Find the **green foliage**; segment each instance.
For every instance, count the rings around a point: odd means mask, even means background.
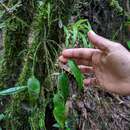
[[[39,109],[38,108],[34,108],[33,111],[32,113],[31,111],[31,114],[29,118],[30,126],[31,130],[46,130],[45,124],[44,120],[45,122],[45,112],[43,112]]]
[[[126,26],[130,26],[130,17],[128,15],[128,18],[126,22],[125,23]]]
[[[54,107],[53,113],[55,118],[55,119],[60,126],[60,128],[64,129],[63,128],[65,127],[66,115],[66,111],[65,102],[63,97],[60,93],[56,93],[58,94],[55,94],[53,99]]]
[[[22,68],[24,56],[25,56],[27,52],[28,42],[28,38],[30,30],[30,26],[29,25],[31,24],[33,15],[33,7],[30,5],[34,2],[32,0],[28,0],[21,2],[21,0],[9,0],[11,1],[6,1],[0,2],[0,25],[3,30],[3,35],[4,53],[4,57],[3,55],[4,62],[4,66],[3,64],[1,71],[0,69],[0,73],[4,73],[4,75],[2,77],[3,80],[0,82],[4,82],[5,85],[1,87],[8,86],[15,86],[16,83]],[[25,5],[28,4],[27,6]],[[12,81],[13,79],[13,83]]]
[[[51,73],[54,69],[54,63],[59,50],[60,49],[65,37],[65,43],[67,48],[74,47],[78,45],[84,47],[88,48],[92,47],[87,38],[86,35],[89,30],[91,30],[91,27],[88,21],[83,19],[80,19],[75,22],[68,24],[69,23],[72,12],[75,12],[73,16],[80,15],[81,5],[83,1],[85,6],[92,2],[76,0],[5,0],[5,2],[0,1],[0,4],[2,3],[2,7],[0,6],[0,20],[0,28],[4,29],[4,47],[5,45],[4,64],[6,69],[3,71],[6,76],[5,78],[1,78],[0,79],[2,81],[7,84],[13,83],[13,85],[17,84],[22,87],[21,85],[26,85],[27,80],[28,81],[26,89],[28,91],[21,91],[17,94],[18,91],[14,91],[15,87],[2,91],[3,95],[18,94],[11,97],[11,103],[9,102],[8,112],[7,115],[11,119],[4,122],[7,129],[23,129],[42,130],[42,129],[46,130],[45,123],[45,113],[46,105],[52,106],[52,95],[54,92],[54,84],[52,88],[49,83],[51,78]],[[59,76],[58,81],[58,91],[53,98],[54,106],[53,114],[58,124],[58,128],[66,128],[66,130],[70,130],[66,124],[67,120],[66,107],[66,102],[68,98],[69,94],[69,81],[68,77],[66,73],[62,72]],[[83,88],[83,75],[81,75],[77,65],[73,61],[69,61],[69,65],[72,74],[75,78],[77,82],[79,89],[82,90]],[[112,0],[111,6],[118,12],[122,12],[122,10],[119,6],[119,3],[117,3]],[[30,110],[26,110],[23,104],[28,108]],[[38,79],[30,76],[35,75]],[[35,10],[33,8],[36,1]],[[0,118],[3,118],[3,115],[0,115]],[[32,106],[32,102],[36,104]],[[46,80],[48,84],[45,83],[45,79]],[[63,34],[63,29],[65,34]],[[77,7],[79,10],[77,11]]]
[[[28,92],[30,97],[30,101],[36,101],[38,99],[40,92],[40,84],[39,80],[37,80],[33,75],[32,77],[28,79],[27,86],[23,86],[10,88],[5,90],[0,91],[0,96],[4,96],[14,94],[15,94],[25,91],[28,87]]]
[[[59,74],[58,81],[58,88],[63,97],[64,97],[65,101],[66,101],[69,95],[69,81],[68,77],[66,73],[62,72],[63,73]]]
[[[62,104],[59,106],[54,108],[54,109],[53,113],[55,118],[57,122],[63,130],[64,126],[65,128],[65,123],[66,119],[65,114],[65,108],[64,104]]]
[[[60,106],[60,102],[62,104],[65,104],[65,102],[64,98],[61,93],[57,92],[58,93],[54,95],[53,100],[54,106]]]
[[[56,20],[54,15],[53,14],[55,10],[54,10],[55,8],[53,2],[51,0],[49,1],[40,2],[40,5],[39,3],[37,13],[34,19],[33,26],[34,33],[33,38],[32,46],[29,51],[30,54],[32,58],[33,56],[33,72],[34,70],[34,69],[40,60],[40,65],[41,63],[44,67],[43,69],[45,76],[44,74],[44,78],[41,78],[44,80],[46,76],[47,75],[51,73],[52,69],[54,69],[53,61],[57,55],[58,54],[57,52],[60,47],[57,42],[56,36],[54,38],[53,34],[54,35],[52,28],[52,27],[56,26],[53,24],[58,20]],[[36,60],[38,59],[39,61]],[[34,71],[33,73],[35,73]]]
[[[80,90],[83,90],[83,81],[84,77],[77,65],[74,60],[68,60],[68,65],[70,68],[71,73],[73,74],[77,82],[78,86]]]
[[[23,19],[18,16],[17,17],[16,11],[19,10],[19,9],[22,5],[20,1],[19,1],[15,3],[14,1],[14,4],[8,4],[8,6],[5,4],[1,2],[0,5],[4,8],[0,10],[0,19],[1,17],[0,22],[0,26],[1,30],[3,28],[11,28],[13,30],[14,28],[14,31],[17,27],[14,26],[14,22],[11,27],[10,22],[14,19],[15,19],[19,22],[24,26],[29,26]]]
[[[4,96],[8,95],[15,94],[22,92],[26,90],[27,86],[21,86],[19,87],[15,87],[4,90],[0,91],[0,96]]]
[[[127,45],[130,50],[130,41],[127,41]]]
[[[33,75],[30,79],[29,77],[27,84],[28,90],[30,101],[30,102],[34,103],[32,102],[37,102],[35,101],[39,98],[40,90],[40,83],[38,79],[36,79]]]
[[[61,129],[65,128],[69,130],[69,129],[65,123],[67,123],[67,117],[66,113],[67,109],[65,105],[68,97],[69,95],[69,81],[68,77],[66,73],[63,72],[59,74],[58,81],[58,90],[57,94],[55,94],[53,99],[54,107],[53,113],[55,118],[55,119],[60,127]],[[88,21],[86,20],[81,19],[75,23],[71,24],[66,27],[65,25],[64,28],[64,32],[66,37],[65,38],[65,44],[67,48],[72,47],[74,47],[77,42],[81,42],[81,44],[85,47],[91,47],[91,46],[88,42],[86,35],[89,30],[91,30],[91,27]],[[83,80],[84,76],[83,75],[80,71],[80,70],[76,64],[73,60],[68,60],[68,65],[71,71],[71,72],[75,78],[78,85],[80,91],[84,90],[83,89]]]
[[[2,113],[1,115],[0,113],[0,121],[4,119],[5,117],[6,116]]]
[[[53,112],[55,119],[57,122],[60,128],[62,128],[62,129],[66,127],[65,125],[67,117],[67,109],[65,104],[66,104],[67,99],[69,95],[69,80],[67,76],[67,73],[66,75],[63,71],[60,75],[59,73],[58,80],[58,90],[56,94],[54,95],[53,99],[54,107]]]
[[[130,19],[128,19],[127,24],[129,24],[130,26]]]
[[[113,9],[114,7],[114,11],[115,9],[118,13],[123,14],[123,8],[119,5],[119,1],[117,0],[110,0],[110,5]]]
[[[77,43],[82,45],[82,46],[87,48],[91,47],[91,45],[88,41],[87,36],[86,38],[87,32],[91,30],[91,27],[88,21],[83,19],[78,20],[76,23],[73,23],[67,26],[68,27],[64,26],[64,32],[66,36],[65,39],[65,44],[67,48],[71,47],[75,47],[75,46]]]

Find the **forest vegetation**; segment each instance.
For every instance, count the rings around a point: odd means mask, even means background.
[[[92,29],[99,34],[114,41],[117,41],[121,43],[128,49],[130,49],[130,0],[0,0],[0,130],[130,130],[130,96],[121,96],[106,92],[94,86],[92,87],[84,88],[83,81],[84,76],[89,77],[93,77],[92,73],[85,75],[82,74],[76,64],[73,60],[69,60],[67,65],[61,65],[58,61],[58,57],[63,49],[68,48],[75,48],[80,47],[91,48],[94,46],[88,41],[87,32]]]

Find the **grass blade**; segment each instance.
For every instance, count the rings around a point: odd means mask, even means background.
[[[80,36],[83,43],[83,47],[88,48],[88,43],[86,38],[85,35],[84,35],[81,33],[79,33],[79,37]]]

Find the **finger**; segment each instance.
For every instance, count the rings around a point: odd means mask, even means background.
[[[97,35],[96,33],[91,30],[91,31],[88,32],[88,37],[92,44],[99,49],[105,51],[110,51],[113,46],[114,42],[111,41],[102,37],[102,36]]]
[[[94,72],[93,67],[86,66],[82,65],[79,65],[79,69],[80,69],[82,73],[89,73]]]
[[[84,84],[85,86],[94,85],[99,85],[99,83],[96,78],[89,78],[84,80]]]
[[[92,54],[93,56],[94,52],[97,52],[97,49],[83,48],[76,48],[72,49],[67,49],[62,52],[62,55],[67,58],[68,58],[81,59],[79,58],[90,60],[92,59]]]
[[[77,64],[78,65],[86,65],[84,66],[89,65],[89,66],[92,65],[91,61],[86,60],[82,59],[73,59]],[[68,60],[68,59],[63,56],[60,56],[59,59],[59,61],[63,63],[64,64],[66,64]]]
[[[59,61],[63,63],[64,64],[66,64],[68,59],[62,56],[60,56],[59,59]]]
[[[74,59],[74,60],[78,66],[79,65],[88,66],[92,66],[92,65],[91,61],[82,59]]]

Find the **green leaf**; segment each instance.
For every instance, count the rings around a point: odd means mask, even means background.
[[[66,102],[68,95],[69,97],[69,81],[68,77],[66,73],[61,73],[58,78],[58,88],[63,97],[64,97],[64,98]]]
[[[84,23],[88,20],[84,19],[82,19],[78,20],[75,24],[75,26],[78,26],[76,27],[82,26],[80,25]]]
[[[90,21],[87,21],[88,27],[88,31],[92,30],[92,28],[89,22]]]
[[[40,83],[38,79],[37,80],[34,76],[30,78],[29,79],[27,84],[28,88],[28,91],[31,93],[35,93],[39,95],[40,91]]]
[[[26,86],[23,86],[19,87],[15,87],[11,88],[1,91],[0,92],[0,96],[4,96],[14,94],[19,93],[23,91],[28,87]]]
[[[70,128],[66,128],[66,130],[72,130]]]
[[[6,27],[6,25],[3,21],[3,23],[0,23],[0,29],[2,29]]]
[[[88,48],[93,48],[93,46],[90,42],[88,44]]]
[[[59,123],[58,125],[57,123],[53,125],[53,127],[58,128],[60,128]]]
[[[30,95],[30,100],[32,100],[33,101],[38,99],[39,98],[40,90],[40,83],[38,79],[37,79],[33,76],[34,77],[29,78],[27,83],[29,95]]]
[[[66,48],[70,47],[69,46],[69,44],[70,34],[68,30],[64,25],[64,31],[66,35],[65,42]]]
[[[86,36],[81,33],[79,33],[80,38],[81,37],[83,44],[84,49],[85,48],[88,48],[88,43],[86,37]]]
[[[68,60],[68,65],[70,68],[71,72],[74,76],[77,82],[78,86],[80,90],[83,90],[83,81],[84,77],[77,65],[74,60]]]
[[[66,117],[65,112],[66,112],[65,107],[65,105],[63,104],[56,106],[55,107],[53,111],[54,117],[57,122],[60,126],[62,128],[66,127],[65,126]]]
[[[0,120],[1,122],[4,118],[5,120],[5,116],[2,112],[2,114],[0,114]]]
[[[127,41],[128,48],[130,49],[130,41]]]
[[[73,26],[73,32],[72,30],[73,35],[72,38],[72,42],[73,48],[75,44],[77,39],[78,33],[78,28],[75,26]]]
[[[91,26],[88,20],[84,19],[82,19],[78,20],[76,23],[72,23],[70,24],[66,27],[64,25],[64,32],[66,35],[65,39],[65,43],[67,48],[68,48],[70,43],[72,48],[73,47],[74,47],[76,43],[76,40],[77,42],[82,44],[83,43],[85,47],[89,48],[93,46],[90,44],[86,44],[86,41],[88,41],[86,35],[88,32],[88,31],[92,30]]]
[[[65,102],[63,96],[59,93],[58,93],[54,95],[53,99],[54,107],[61,106],[59,105],[65,104]]]
[[[86,43],[86,39],[88,42],[86,35],[88,32],[88,31],[92,30],[91,26],[88,20],[84,19],[81,19],[79,20],[75,23],[73,23],[69,24],[66,28],[64,25],[64,33],[66,34],[65,39],[66,48],[70,47],[69,46],[70,43],[72,48],[73,47],[74,47],[76,43],[77,40],[78,44],[82,43],[87,47]],[[88,44],[88,47],[91,47],[91,44]],[[79,35],[82,34],[82,36]]]
[[[60,126],[62,128],[64,128],[66,119],[66,108],[64,99],[60,92],[58,92],[58,93],[54,95],[53,101],[54,105],[54,110],[53,111],[54,117],[57,122]]]
[[[5,11],[0,10],[0,18],[2,18],[5,12]]]

